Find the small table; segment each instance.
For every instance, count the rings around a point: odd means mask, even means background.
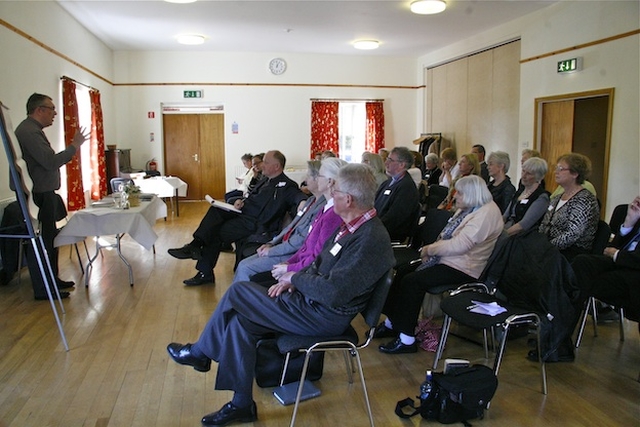
[[[170,198],[173,208],[173,201],[175,197],[176,215],[179,216],[179,197],[187,197],[188,184],[180,179],[181,178],[170,176],[161,176],[144,179],[134,179],[135,185],[140,187],[142,193],[148,193],[155,194],[159,197],[166,198]]]
[[[130,208],[125,210],[113,207],[91,207],[75,212],[68,222],[61,230],[53,242],[55,247],[76,243],[83,240],[88,236],[95,236],[116,235],[116,243],[110,247],[115,247],[119,256],[128,268],[130,285],[133,286],[133,274],[132,267],[121,252],[120,240],[124,234],[128,234],[146,249],[151,249],[157,239],[157,235],[152,228],[157,219],[166,217],[166,204],[155,195],[151,201],[141,201],[140,206]],[[89,261],[86,269],[85,286],[88,286],[89,269],[99,253],[100,249],[107,246],[101,246],[96,240],[96,253]]]

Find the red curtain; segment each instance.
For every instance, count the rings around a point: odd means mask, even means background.
[[[106,159],[104,154],[105,150],[103,122],[100,94],[98,90],[90,90],[89,92],[91,107],[91,125],[90,148],[91,176],[91,200],[99,200],[107,195]]]
[[[385,147],[384,132],[384,110],[382,102],[366,102],[366,133],[365,150],[377,154],[380,149]]]
[[[82,180],[81,163],[81,153],[77,152],[75,156],[66,164],[67,178],[67,207],[69,211],[74,211],[79,210],[85,207],[84,192]],[[65,146],[71,145],[74,136],[79,127],[78,120],[78,108],[76,94],[76,86],[74,82],[67,79],[63,79],[63,102],[64,132]]]
[[[311,124],[311,153],[310,158],[314,159],[315,153],[327,150],[332,150],[337,156],[339,153],[338,118],[339,106],[339,102],[328,102],[312,101]]]

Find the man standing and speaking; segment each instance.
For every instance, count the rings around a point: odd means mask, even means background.
[[[89,135],[82,126],[75,134],[72,143],[59,153],[55,152],[43,131],[44,128],[52,125],[57,114],[56,109],[51,97],[42,94],[34,93],[29,98],[26,105],[28,117],[19,124],[15,131],[29,174],[33,182],[32,194],[34,202],[39,208],[38,218],[42,237],[59,290],[74,287],[74,282],[60,280],[58,276],[58,250],[53,245],[54,239],[58,232],[56,222],[66,217],[67,213],[63,200],[56,192],[61,186],[60,167],[69,162],[80,148]],[[43,282],[32,276],[35,300],[44,300],[48,298]],[[69,292],[60,292],[61,299],[69,296]]]

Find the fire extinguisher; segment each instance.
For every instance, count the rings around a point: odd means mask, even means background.
[[[152,158],[147,164],[147,170],[153,171],[157,171],[157,163],[155,159],[156,158]]]

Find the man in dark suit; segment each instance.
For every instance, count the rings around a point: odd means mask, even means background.
[[[218,362],[215,389],[234,391],[233,399],[218,411],[205,416],[202,420],[203,426],[222,425],[237,421],[252,422],[257,420],[257,410],[252,394],[258,340],[268,334],[279,333],[309,336],[329,336],[343,333],[357,314],[366,306],[376,283],[395,264],[388,234],[376,214],[373,204],[376,181],[370,168],[363,164],[349,164],[342,168],[332,189],[335,212],[345,221],[328,240],[313,263],[299,272],[289,272],[280,277],[279,282],[268,289],[254,282],[235,282],[225,293],[197,341],[191,344],[170,343],[166,349],[173,360],[202,372],[209,371],[212,359]]]
[[[375,206],[377,213],[389,233],[392,241],[404,241],[410,234],[417,222],[416,216],[419,206],[419,196],[417,188],[413,180],[407,171],[414,163],[414,156],[406,147],[397,147],[392,149],[385,162],[386,173],[390,178],[381,184],[376,193]]]
[[[589,296],[593,296],[599,300],[625,309],[625,315],[634,320],[640,320],[640,195],[629,204],[625,219],[619,230],[613,230],[616,234],[610,246],[605,249],[603,255],[581,255],[575,258],[572,265],[581,289],[582,301]]]
[[[207,213],[194,233],[192,242],[180,248],[168,249],[169,254],[179,259],[196,259],[198,272],[194,277],[184,280],[184,285],[193,286],[216,282],[213,270],[216,264],[223,244],[229,244],[255,234],[263,235],[269,241],[281,227],[281,221],[287,211],[294,212],[300,203],[306,199],[306,195],[300,191],[297,184],[286,176],[283,171],[286,161],[285,157],[281,152],[273,150],[266,153],[262,164],[263,180],[258,183],[246,199],[235,200],[234,206],[243,212],[240,214],[223,210],[212,206]]]
[[[484,146],[479,144],[475,144],[477,145],[472,146],[471,153],[476,155],[480,164],[481,169],[480,173],[482,178],[484,179],[486,183],[489,183],[490,179],[488,170],[488,166],[485,160],[486,152]]]

